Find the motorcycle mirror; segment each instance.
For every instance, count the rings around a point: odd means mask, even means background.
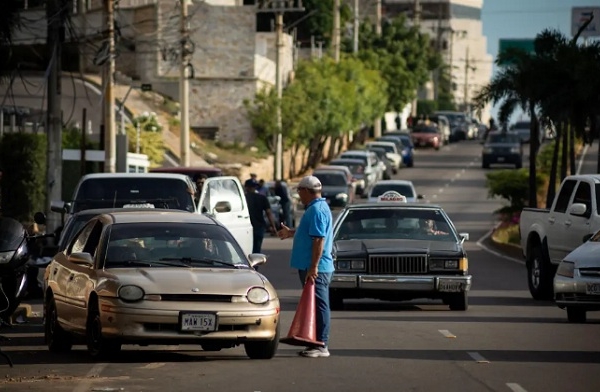
[[[46,217],[44,213],[42,212],[36,212],[34,215],[34,222],[38,224],[45,225],[46,223]]]

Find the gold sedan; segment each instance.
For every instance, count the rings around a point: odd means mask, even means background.
[[[268,359],[274,356],[278,347],[280,306],[276,291],[269,281],[253,268],[266,262],[266,255],[253,254],[246,257],[235,239],[227,229],[211,217],[184,212],[147,211],[117,212],[95,216],[76,234],[63,252],[56,254],[46,270],[44,311],[46,341],[50,350],[57,352],[71,350],[75,336],[84,336],[90,354],[95,357],[106,356],[118,352],[123,344],[198,344],[206,351],[217,351],[243,344],[248,357],[256,359]]]

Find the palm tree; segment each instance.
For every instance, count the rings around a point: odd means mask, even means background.
[[[530,139],[529,170],[529,207],[537,207],[537,190],[536,160],[539,147],[539,126],[536,113],[536,107],[539,101],[539,90],[544,81],[540,73],[539,59],[535,56],[518,49],[513,49],[500,54],[495,61],[499,65],[508,64],[492,80],[489,84],[484,87],[474,99],[475,105],[479,110],[489,102],[495,103],[502,102],[499,111],[499,123],[505,126],[514,110],[519,107],[531,117]]]

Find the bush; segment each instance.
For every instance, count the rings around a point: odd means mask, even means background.
[[[515,213],[519,213],[527,204],[529,192],[529,176],[528,169],[520,169],[514,170],[510,169],[491,172],[486,175],[487,178],[486,185],[488,189],[488,196],[491,198],[498,196],[508,201],[509,205],[494,212],[512,217]],[[546,178],[545,174],[540,173],[536,176],[537,184],[536,194],[542,188]]]
[[[2,206],[2,214],[16,219],[22,222],[31,222],[34,212],[45,210],[46,194],[46,138],[46,134],[10,133],[4,135],[0,141],[0,165],[3,169],[1,194]]]

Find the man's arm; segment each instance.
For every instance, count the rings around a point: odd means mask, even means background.
[[[311,265],[308,271],[307,275],[307,279],[312,279],[313,281],[317,278],[318,274],[318,268],[319,262],[323,253],[325,241],[325,237],[313,237],[312,240]]]

